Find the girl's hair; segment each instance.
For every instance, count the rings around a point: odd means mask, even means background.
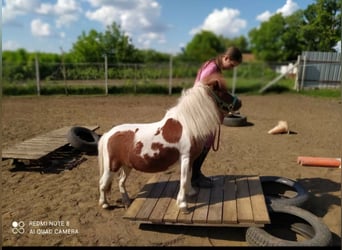
[[[240,63],[242,62],[242,54],[240,50],[236,47],[232,46],[233,47],[229,47],[223,54],[218,55],[215,59],[216,64],[220,67],[218,68],[222,68],[222,57],[227,56],[228,56],[230,60]]]
[[[225,55],[229,56],[230,60],[235,61],[239,63],[243,62],[242,61],[242,54],[240,50],[236,47],[232,46],[231,48],[230,46],[224,54]]]

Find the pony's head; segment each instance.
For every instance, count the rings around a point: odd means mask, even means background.
[[[241,101],[235,96],[228,92],[224,78],[220,74],[216,73],[204,78],[201,82],[203,85],[208,86],[210,90],[209,92],[222,113],[227,113],[235,111],[240,109],[242,105]]]

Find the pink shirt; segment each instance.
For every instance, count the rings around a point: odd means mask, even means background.
[[[199,81],[208,76],[214,73],[221,73],[221,69],[217,66],[214,59],[213,59],[204,63],[198,71],[197,74],[196,79],[194,85],[195,87],[198,83],[199,85]]]

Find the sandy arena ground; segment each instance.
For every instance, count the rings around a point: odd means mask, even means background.
[[[70,170],[42,174],[35,168],[28,167],[23,170],[14,168],[11,160],[2,160],[2,228],[3,246],[247,246],[245,239],[245,228],[233,227],[223,228],[179,226],[144,225],[121,218],[126,211],[116,200],[120,197],[115,179],[110,200],[115,208],[111,210],[104,210],[98,206],[98,180],[99,176],[96,156],[85,155],[85,161]],[[341,145],[342,137],[341,100],[309,97],[293,94],[270,94],[263,96],[240,95],[244,107],[239,111],[247,117],[250,126],[240,127],[222,126],[221,133],[220,147],[218,152],[210,152],[203,166],[203,172],[207,175],[278,175],[296,180],[309,190],[311,197],[305,208],[322,219],[333,234],[333,246],[341,246],[341,169],[321,167],[302,167],[296,161],[298,156],[341,157],[342,149]],[[6,148],[22,141],[64,126],[85,125],[99,125],[97,132],[101,134],[117,124],[135,122],[153,122],[161,119],[167,109],[176,104],[177,96],[131,96],[88,97],[80,96],[2,97],[2,147]],[[132,170],[127,186],[129,193],[134,197],[152,175]],[[29,230],[41,228],[33,223],[52,221],[69,225],[56,225],[57,229],[74,229],[73,233],[34,234]],[[266,132],[276,125],[279,120],[286,120],[292,133],[279,135],[270,135]],[[14,221],[25,223],[23,234],[14,234],[12,230]],[[56,161],[51,168],[58,167]]]

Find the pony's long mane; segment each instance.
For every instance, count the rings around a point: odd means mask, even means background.
[[[197,139],[202,140],[206,139],[209,134],[213,132],[217,128],[220,123],[220,117],[218,109],[215,103],[212,98],[208,95],[209,86],[208,86],[201,83],[189,89],[183,91],[181,96],[178,100],[177,104],[170,112],[174,113],[175,118],[181,122],[186,133],[191,137]]]

